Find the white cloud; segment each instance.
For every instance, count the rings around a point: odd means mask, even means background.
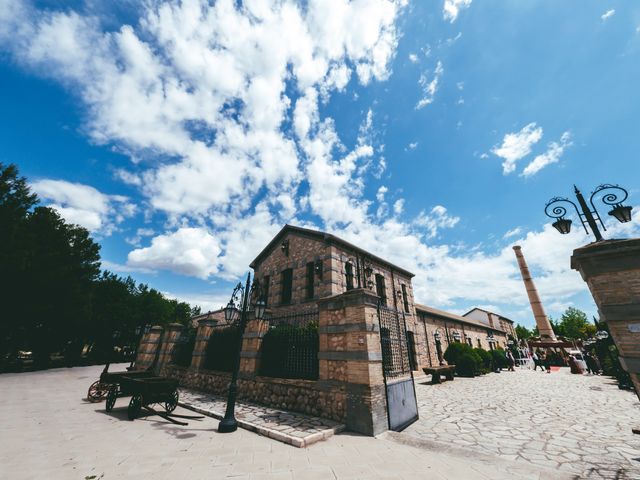
[[[503,238],[508,238],[516,236],[521,234],[522,233],[522,229],[521,227],[517,227],[508,231],[504,234]]]
[[[107,195],[88,185],[68,182],[63,180],[43,179],[34,182],[30,185],[40,198],[46,201],[48,206],[55,208],[66,221],[83,226],[92,232],[109,236],[121,222],[135,213],[136,209],[135,205],[129,202],[129,198],[118,195]]]
[[[417,63],[418,61],[418,56],[414,53],[410,53],[408,57],[411,62],[413,63]]]
[[[430,81],[425,74],[420,75],[419,83],[423,90],[423,95],[414,108],[418,110],[430,104],[434,101],[434,97],[438,87],[440,78],[444,72],[444,70],[441,61],[438,61],[434,73],[433,77]]]
[[[604,21],[611,17],[616,13],[615,9],[609,9],[611,10],[607,10],[604,14],[601,15],[601,20]]]
[[[555,163],[559,161],[566,148],[572,145],[570,132],[567,131],[563,133],[559,141],[550,143],[546,152],[537,156],[526,166],[521,175],[525,177],[532,176],[548,165]]]
[[[451,216],[447,213],[447,209],[443,206],[435,205],[428,214],[424,211],[414,220],[413,224],[422,228],[426,229],[428,238],[434,238],[440,229],[447,228],[452,228],[459,222],[460,218],[455,216]]]
[[[218,256],[221,252],[220,241],[203,228],[180,228],[174,232],[157,236],[153,238],[149,247],[132,250],[128,255],[127,266],[152,270],[168,270],[181,274],[205,279],[218,272]]]
[[[532,146],[538,142],[543,137],[543,131],[542,127],[538,127],[534,121],[522,128],[519,132],[509,133],[504,136],[502,144],[494,147],[491,151],[495,155],[504,159],[503,165],[503,173],[506,175],[513,172],[516,167],[516,162],[526,156],[531,152]]]
[[[418,144],[418,142],[412,142],[408,144],[407,148],[410,150],[415,150],[417,148]]]
[[[445,0],[443,7],[443,17],[451,23],[455,22],[461,10],[468,8],[471,4],[473,0]]]

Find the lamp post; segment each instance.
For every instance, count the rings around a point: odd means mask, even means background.
[[[617,185],[607,184],[602,184],[593,191],[589,199],[590,208],[578,188],[574,184],[574,192],[580,208],[572,201],[564,197],[553,197],[545,206],[545,214],[549,217],[557,220],[552,224],[561,234],[568,234],[571,228],[572,220],[565,218],[568,209],[561,203],[569,203],[573,206],[587,234],[589,234],[588,225],[595,237],[597,242],[604,240],[597,225],[597,221],[605,232],[606,228],[594,204],[594,197],[601,192],[605,194],[601,198],[602,203],[614,207],[607,213],[616,218],[620,223],[625,223],[631,221],[631,213],[632,207],[622,205],[628,196],[628,192],[623,188]]]
[[[237,395],[237,380],[240,364],[240,357],[242,346],[242,339],[246,327],[248,312],[251,306],[254,310],[256,319],[262,319],[265,313],[266,303],[263,297],[263,292],[258,282],[254,280],[254,282],[250,287],[250,280],[251,274],[248,273],[245,286],[240,283],[235,287],[228,304],[224,309],[225,322],[229,325],[235,325],[239,328],[237,351],[231,379],[229,386],[227,404],[224,418],[220,422],[217,430],[221,433],[229,433],[237,430],[237,421],[234,414]]]
[[[434,332],[434,337],[436,348],[439,363],[440,367],[444,365],[443,356],[441,346],[441,335],[439,331]]]

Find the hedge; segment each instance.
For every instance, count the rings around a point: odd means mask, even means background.
[[[224,328],[214,329],[210,337],[207,345],[203,367],[210,370],[231,372],[233,370],[238,350],[240,330],[234,326]]]

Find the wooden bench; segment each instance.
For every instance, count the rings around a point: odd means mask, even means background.
[[[454,380],[455,365],[442,365],[444,366],[430,367],[424,367],[423,370],[426,375],[432,375],[432,384],[437,384],[441,383],[441,375],[444,375],[446,380]]]

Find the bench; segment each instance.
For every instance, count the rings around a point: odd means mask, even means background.
[[[444,375],[446,380],[454,380],[455,365],[442,365],[444,366],[430,367],[424,367],[423,370],[426,375],[432,375],[432,384],[437,384],[441,383],[441,375]]]

